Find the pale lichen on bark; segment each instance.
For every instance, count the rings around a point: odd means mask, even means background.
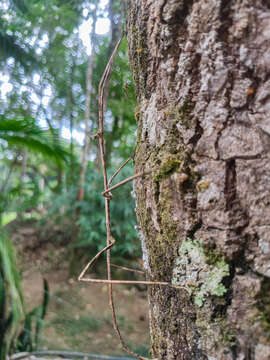
[[[223,278],[230,276],[229,266],[225,261],[223,256],[219,256],[205,253],[202,245],[202,241],[195,241],[191,239],[185,239],[182,243],[179,249],[179,256],[176,260],[172,276],[172,284],[182,286],[190,289],[190,290],[194,295],[194,302],[197,306],[202,307],[209,296],[215,296],[222,297],[227,291],[227,290],[223,283]]]
[[[220,280],[226,291],[218,296],[208,291],[201,307],[195,305],[196,290],[191,297],[184,291],[155,286],[149,290],[152,348],[153,355],[161,359],[172,359],[267,360],[270,355],[270,208],[270,119],[270,1],[258,0],[237,0],[233,1],[217,0],[178,1],[172,0],[131,0],[127,22],[130,62],[134,75],[138,104],[138,133],[135,160],[136,171],[150,170],[154,173],[136,180],[137,208],[138,219],[144,235],[149,267],[148,275],[155,280],[171,281],[178,262],[191,257],[186,253],[184,257],[179,248],[189,238],[195,245],[200,239],[203,253],[222,259],[230,267]],[[187,285],[190,273],[189,267],[181,267],[182,277],[179,283]],[[204,269],[212,273],[205,263],[199,264],[194,276]]]

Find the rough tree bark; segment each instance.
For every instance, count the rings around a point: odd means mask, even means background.
[[[270,152],[270,2],[265,0],[132,0],[129,4],[127,25],[130,61],[134,76],[138,103],[136,114],[138,128],[135,167],[136,172],[153,170],[152,174],[136,180],[137,214],[141,230],[144,262],[149,278],[185,286],[189,291],[167,287],[151,286],[149,292],[152,356],[161,359],[216,359],[220,360],[243,359],[270,360]]]

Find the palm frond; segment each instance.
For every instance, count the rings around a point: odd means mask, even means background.
[[[1,118],[0,121],[0,131],[5,132],[23,132],[24,134],[35,135],[39,135],[42,130],[39,126],[36,125],[35,120],[31,118],[17,119],[9,119]]]
[[[24,304],[21,286],[21,280],[16,264],[16,259],[15,252],[14,248],[9,240],[1,234],[0,239],[0,260],[3,271],[4,277],[8,284],[11,293],[12,307],[16,319],[19,320],[24,312]]]
[[[18,147],[24,147],[30,150],[41,154],[45,156],[50,158],[59,164],[63,162],[67,162],[70,157],[70,154],[65,148],[63,140],[60,140],[56,132],[52,133],[39,127],[32,118],[26,118],[21,120],[15,119],[5,119],[1,118],[0,121],[0,138],[7,142],[9,146]]]

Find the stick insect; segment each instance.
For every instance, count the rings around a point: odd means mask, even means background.
[[[152,281],[136,281],[112,280],[111,269],[113,267],[119,267],[118,265],[111,264],[111,249],[115,244],[115,240],[112,235],[111,229],[110,202],[112,200],[112,196],[111,192],[115,189],[137,178],[150,174],[149,172],[141,172],[130,177],[122,181],[115,185],[110,187],[113,180],[132,158],[133,157],[128,158],[119,168],[108,181],[104,147],[105,143],[104,138],[104,117],[105,107],[104,94],[109,82],[112,71],[114,60],[121,42],[125,34],[124,32],[116,45],[108,62],[99,85],[99,98],[98,127],[98,133],[91,138],[98,139],[103,173],[104,185],[104,190],[102,193],[105,199],[105,209],[106,225],[107,241],[106,246],[91,259],[83,269],[78,278],[79,281],[94,283],[103,283],[108,284],[109,302],[112,314],[113,326],[122,347],[126,352],[135,358],[141,360],[151,360],[135,353],[126,345],[118,326],[116,316],[113,294],[113,284],[141,284],[149,286],[150,285],[171,286],[177,288],[183,288],[188,291],[188,289],[180,286],[174,285],[168,282]],[[107,279],[94,279],[89,277],[85,277],[86,273],[105,251],[107,254]],[[139,272],[139,273],[144,274],[144,272],[142,271],[121,267],[123,270]],[[159,359],[151,359],[155,360]]]

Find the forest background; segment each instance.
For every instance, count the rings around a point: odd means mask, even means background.
[[[40,330],[44,324],[49,298],[48,282],[44,281],[44,294],[42,304],[31,310],[27,309],[21,285],[23,272],[31,271],[27,263],[25,249],[30,248],[33,253],[39,254],[38,249],[47,248],[45,259],[66,272],[63,281],[77,276],[82,266],[103,247],[106,239],[104,210],[104,201],[101,195],[103,184],[97,142],[90,139],[97,129],[98,97],[98,85],[110,54],[122,32],[125,13],[125,3],[117,0],[104,1],[92,0],[50,0],[46,2],[37,0],[11,0],[1,2],[0,7],[0,185],[0,221],[1,227],[0,266],[1,360],[9,353],[19,351],[31,351],[40,347]],[[115,62],[109,88],[106,92],[107,110],[105,116],[106,158],[109,176],[133,153],[136,139],[135,95],[128,63],[126,40],[123,40]],[[112,201],[112,230],[118,240],[112,252],[113,260],[121,265],[137,261],[141,251],[136,232],[136,222],[131,183],[115,191],[116,201]],[[101,326],[97,319],[91,321],[77,314],[76,320],[53,318],[50,322],[63,328],[79,326],[78,331],[98,331]],[[118,181],[133,174],[132,162],[119,174]],[[19,253],[19,267],[15,262],[14,245]],[[145,355],[147,345],[141,345],[141,349],[135,349]],[[97,273],[101,277],[104,271],[99,266]],[[41,258],[36,268],[42,269]],[[76,342],[67,346],[77,346]]]

